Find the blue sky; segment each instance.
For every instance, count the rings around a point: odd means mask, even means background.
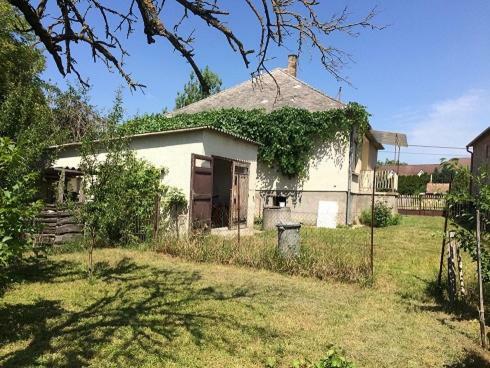
[[[335,96],[342,85],[342,101],[356,101],[366,106],[372,115],[371,123],[375,129],[405,132],[411,144],[464,147],[471,139],[490,124],[490,23],[488,19],[490,4],[488,0],[457,1],[453,0],[371,1],[320,0],[319,13],[327,17],[347,4],[356,18],[377,5],[380,12],[376,23],[390,25],[382,31],[362,31],[358,38],[335,36],[328,40],[334,45],[350,53],[354,59],[343,71],[353,85],[339,83],[321,67],[317,54],[308,50],[300,56],[299,78],[331,95]],[[124,99],[127,116],[148,112],[158,112],[165,108],[173,109],[175,96],[189,77],[190,67],[163,39],[149,46],[141,32],[136,32],[127,42],[126,70],[132,73],[133,78],[147,86],[144,92],[124,90]],[[223,87],[229,87],[249,78],[250,71],[245,68],[239,56],[231,51],[223,39],[203,25],[192,23],[186,28],[190,31],[195,27],[197,31],[196,50],[197,59],[201,66],[208,65],[223,78]],[[80,70],[92,83],[92,102],[102,109],[110,109],[115,90],[125,82],[115,73],[110,74],[100,62],[94,64],[85,49],[76,53]],[[229,24],[250,48],[256,48],[258,34],[250,15],[234,3]],[[438,162],[441,157],[459,156],[467,154],[464,150],[434,149],[410,147],[402,150],[401,160],[413,163]],[[268,67],[285,67],[290,49],[273,49]],[[44,76],[63,86],[73,78],[61,78],[50,59]],[[166,14],[179,14],[178,6],[170,5]],[[392,147],[387,147],[386,152],[380,155],[381,159],[393,156]]]

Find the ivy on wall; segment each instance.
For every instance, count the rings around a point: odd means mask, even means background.
[[[326,146],[331,145],[344,146],[348,143],[351,131],[356,130],[360,142],[369,127],[369,114],[364,107],[356,103],[350,103],[344,108],[318,112],[310,112],[306,110],[286,107],[268,113],[263,110],[226,109],[189,114],[184,114],[168,117],[163,114],[149,114],[137,117],[125,123],[121,128],[124,134],[134,134],[190,127],[210,126],[222,129],[228,132],[237,134],[261,143],[258,153],[258,159],[270,167],[277,167],[282,174],[291,177],[302,177],[307,174],[308,165],[318,142],[322,142]]]

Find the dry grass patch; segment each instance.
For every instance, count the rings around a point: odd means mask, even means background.
[[[273,230],[250,236],[242,237],[239,245],[236,238],[212,235],[187,239],[180,239],[166,238],[154,246],[154,250],[173,256],[177,256],[190,261],[244,266],[301,276],[314,277],[320,279],[332,279],[352,282],[356,281],[363,282],[369,278],[369,264],[368,260],[369,242],[369,233],[367,228],[320,229],[308,227],[302,227],[301,232],[302,239],[300,255],[292,259],[286,259],[277,252],[277,234]]]

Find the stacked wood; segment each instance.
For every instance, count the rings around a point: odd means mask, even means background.
[[[36,221],[40,226],[41,230],[39,234],[35,234],[36,242],[42,244],[60,244],[78,240],[83,236],[83,225],[79,224],[74,216],[65,208],[58,208],[55,206],[52,205],[48,206],[41,212]]]

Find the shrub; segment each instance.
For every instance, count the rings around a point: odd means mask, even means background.
[[[179,215],[185,213],[187,210],[188,205],[187,200],[183,192],[179,188],[168,186],[164,186],[162,190],[162,198],[160,212],[161,220],[161,225],[166,233],[165,235],[168,236],[172,233],[179,233],[178,227]]]
[[[85,191],[89,200],[83,204],[80,212],[82,219],[89,231],[94,231],[99,242],[105,245],[129,244],[137,240],[136,235],[145,234],[151,230],[151,219],[155,206],[156,197],[161,192],[160,181],[160,170],[137,158],[133,152],[128,151],[118,154],[109,153],[105,160],[93,164],[90,171],[95,174],[90,176],[86,182]]]
[[[427,184],[430,180],[430,175],[423,173],[425,174],[419,175],[400,176],[398,180],[398,190],[399,194],[406,195],[417,195],[426,192],[426,188]]]
[[[376,201],[374,209],[374,227],[385,227],[393,225],[398,225],[401,220],[401,216],[397,214],[393,214],[392,209],[385,203],[381,201]],[[371,225],[371,219],[372,213],[371,209],[367,209],[362,212],[360,219],[361,223],[365,225]]]
[[[297,359],[293,361],[290,365],[291,368],[355,368],[356,366],[345,358],[345,353],[339,348],[335,346],[331,345],[328,350],[324,357],[315,362],[312,362],[305,359]],[[266,368],[275,368],[277,365],[277,360],[273,357],[269,357],[265,363]]]
[[[34,219],[42,207],[42,202],[34,200],[36,192],[36,182],[37,174],[33,172],[24,173],[24,175],[13,175],[19,166],[24,167],[24,157],[14,143],[8,138],[0,138],[0,269],[8,266],[15,261],[20,259],[22,255],[29,247],[30,240],[27,234],[34,232]]]

